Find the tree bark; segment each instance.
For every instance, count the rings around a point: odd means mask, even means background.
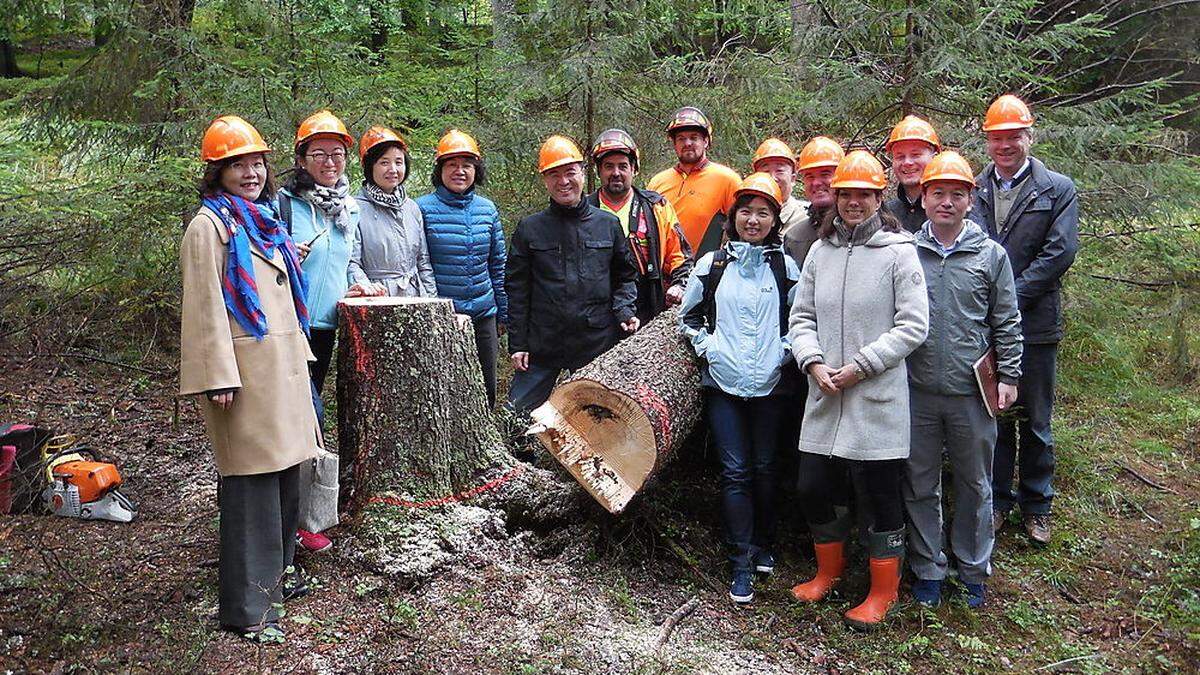
[[[558,462],[610,513],[620,514],[629,503],[675,455],[699,420],[702,408],[699,371],[694,351],[677,329],[677,313],[670,309],[582,369],[553,391],[548,402],[533,412],[534,425],[530,430]]]
[[[384,496],[402,504],[421,504],[453,499],[486,483],[514,463],[492,419],[471,333],[456,324],[452,303],[439,298],[350,298],[339,303],[339,343],[337,381],[339,454],[352,474],[347,493],[353,511],[359,510],[372,496]]]
[[[0,76],[7,78],[20,77],[22,74],[16,62],[14,49],[11,41],[7,39],[0,39]]]
[[[816,23],[814,14],[807,0],[789,0],[791,35],[790,33],[790,52],[794,55],[801,53],[803,49],[803,43],[807,33]]]

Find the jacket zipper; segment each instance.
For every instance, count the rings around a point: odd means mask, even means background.
[[[840,350],[842,366],[846,365],[845,354],[845,302],[847,281],[849,270],[849,264],[853,251],[853,242],[850,240],[844,267],[841,293],[840,314]],[[843,392],[839,392],[839,413],[830,454],[832,457],[834,448],[836,448],[841,423],[844,413],[844,405],[845,397]]]

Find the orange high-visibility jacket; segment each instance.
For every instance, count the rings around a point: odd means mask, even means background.
[[[707,161],[688,175],[679,170],[678,166],[665,169],[654,176],[647,185],[647,189],[660,193],[668,199],[677,213],[684,236],[694,251],[697,259],[706,253],[717,249],[721,243],[725,217],[735,198],[735,192],[740,188],[741,179],[738,173],[732,169],[716,162]]]

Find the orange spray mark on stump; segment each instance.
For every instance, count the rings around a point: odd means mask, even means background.
[[[524,470],[521,466],[516,466],[501,476],[483,484],[460,493],[448,495],[443,497],[417,502],[394,497],[382,496],[374,496],[369,499],[369,503],[383,503],[398,507],[411,508],[429,508],[443,506],[448,504],[462,502],[499,487],[513,478]]]

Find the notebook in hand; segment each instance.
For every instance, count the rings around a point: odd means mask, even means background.
[[[990,348],[973,365],[976,381],[985,405],[990,416],[995,418],[998,410],[999,399],[996,351]]]

